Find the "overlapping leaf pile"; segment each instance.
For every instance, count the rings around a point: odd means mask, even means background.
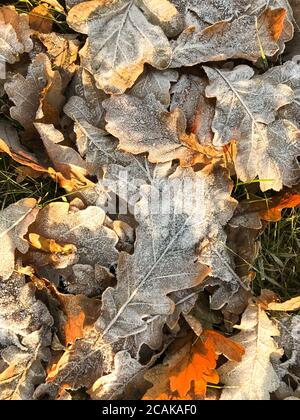
[[[298,0],[171,0],[66,0],[66,11],[58,2],[51,0],[37,7],[29,15],[17,13],[13,6],[1,6],[0,11],[0,53],[6,65],[6,75],[0,81],[1,94],[10,105],[6,121],[0,121],[0,149],[21,165],[24,174],[51,177],[65,189],[67,200],[41,206],[32,197],[20,201],[0,211],[0,399],[72,399],[79,389],[92,399],[140,398],[151,399],[242,399],[297,398],[300,369],[299,346],[299,317],[285,316],[277,322],[266,311],[287,311],[300,309],[296,301],[279,307],[264,296],[258,300],[250,293],[258,238],[263,229],[262,220],[279,220],[282,208],[299,206],[300,156],[300,66],[297,62],[300,32],[300,6]],[[273,190],[278,194],[263,206],[239,203],[232,197],[234,178],[248,184],[257,179],[262,192]],[[55,10],[66,15],[70,34],[52,33],[51,14]],[[222,392],[207,393],[208,383],[221,385]],[[235,336],[234,328],[242,331]]]

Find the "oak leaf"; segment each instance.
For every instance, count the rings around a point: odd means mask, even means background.
[[[13,272],[15,263],[15,251],[17,250],[24,254],[28,251],[29,247],[28,241],[24,239],[29,227],[36,219],[38,212],[36,205],[37,203],[35,199],[27,198],[12,204],[0,212],[0,230],[1,246],[0,250],[1,260],[0,276],[5,280],[9,279]]]
[[[258,305],[251,302],[243,315],[241,323],[237,328],[242,331],[232,339],[245,348],[245,354],[241,363],[229,362],[222,366],[219,370],[220,377],[225,386],[221,396],[221,400],[269,400],[272,392],[276,391],[280,384],[280,380],[271,363],[273,357],[279,359],[283,352],[278,348],[274,339],[280,335],[279,329],[276,326],[268,317],[264,310]]]
[[[28,69],[26,78],[19,73],[14,74],[11,79],[5,83],[5,90],[10,99],[16,105],[10,108],[11,117],[18,121],[28,133],[26,134],[30,137],[34,131],[33,123],[38,120],[45,123],[57,123],[59,119],[59,115],[64,99],[61,93],[61,78],[58,71],[53,71],[51,67],[51,62],[46,54],[41,53],[35,56],[31,64]]]
[[[145,320],[145,313],[149,319],[154,317],[158,322],[159,318],[174,314],[175,303],[167,297],[170,293],[192,288],[198,285],[210,271],[200,263],[195,252],[197,246],[213,231],[212,235],[221,236],[223,223],[231,215],[236,203],[229,196],[229,183],[224,177],[219,185],[221,169],[214,170],[211,166],[202,172],[194,172],[190,169],[178,169],[168,177],[157,178],[152,184],[142,187],[142,197],[135,206],[136,218],[139,224],[136,234],[137,238],[133,255],[120,254],[117,276],[120,279],[115,289],[109,287],[102,296],[102,313],[96,325],[107,342],[115,342],[123,338],[134,336],[140,334],[141,338],[136,340],[137,351],[144,342],[151,346],[153,339],[150,326]],[[163,191],[168,195],[173,181],[179,186],[186,182],[191,182],[196,191],[187,197],[187,191],[180,193],[180,188],[170,195],[170,214],[152,214],[151,201],[151,195]],[[185,203],[192,197],[204,197],[181,214],[176,215],[179,203]],[[202,206],[199,202],[214,203],[214,207]],[[218,208],[226,209],[220,220]],[[213,214],[216,215],[213,229],[210,223]],[[154,281],[156,288],[151,287]],[[174,218],[169,216],[175,212]],[[154,337],[157,344],[158,337]],[[146,254],[145,249],[149,250]]]
[[[53,23],[53,17],[49,5],[45,3],[42,3],[32,9],[29,14],[29,23],[32,30],[42,33],[49,33],[52,31]]]
[[[44,364],[48,362],[50,358],[51,328],[53,320],[44,304],[35,298],[35,289],[32,284],[25,283],[25,276],[15,273],[7,280],[2,279],[0,283],[0,310],[1,314],[0,329],[0,343],[1,347],[0,356],[0,362],[4,362],[5,369],[0,373],[0,395],[2,400],[28,400],[32,399],[35,386],[41,383],[45,379]]]
[[[27,14],[18,14],[14,6],[2,6],[0,9],[0,53],[5,62],[12,64],[20,60],[20,54],[29,53],[33,47],[33,43],[31,39],[32,32],[29,26],[29,19]]]
[[[281,8],[273,10],[269,8],[259,16],[251,15],[242,16],[233,20],[227,20],[218,22],[200,31],[195,26],[191,26],[186,29],[173,44],[173,51],[171,67],[176,68],[184,66],[193,66],[200,63],[204,63],[212,61],[222,61],[231,58],[238,58],[256,62],[262,55],[260,43],[266,56],[273,56],[282,49],[280,43],[281,36],[283,31],[286,14],[286,10]],[[234,38],[236,42],[232,42]],[[243,47],[247,45],[246,49]]]
[[[287,120],[275,120],[279,108],[292,102],[294,97],[293,90],[285,84],[278,84],[277,76],[270,70],[262,76],[253,77],[254,72],[250,67],[242,65],[230,70],[222,70],[205,67],[210,80],[210,85],[206,90],[207,96],[217,98],[216,111],[212,129],[215,133],[214,144],[218,146],[224,145],[233,140],[237,140],[237,155],[235,159],[235,166],[238,177],[243,181],[250,182],[258,176],[262,180],[260,184],[263,192],[271,188],[277,191],[281,190],[283,185],[291,186],[297,182],[300,174],[296,158],[300,152],[300,132],[294,124]],[[283,150],[289,152],[283,154]]]
[[[105,1],[94,0],[89,2],[80,3],[72,8],[69,12],[67,20],[70,27],[74,30],[88,35],[88,39],[81,53],[82,65],[94,75],[98,88],[103,89],[106,93],[117,94],[123,93],[127,88],[131,87],[142,72],[145,62],[160,70],[167,67],[171,58],[171,49],[167,38],[160,28],[151,24],[136,4],[136,1],[123,0]],[[172,20],[176,10],[174,7],[173,16],[166,14],[161,19],[168,25],[170,17]]]
[[[226,337],[215,331],[206,330],[198,337],[192,334],[182,341],[184,343],[176,343],[169,352],[162,365],[159,365],[153,368],[144,375],[146,380],[152,383],[153,387],[148,390],[142,399],[168,400],[177,399],[181,400],[194,399],[205,399],[207,383],[215,384],[219,384],[219,377],[216,370],[217,362],[220,354],[224,354],[229,360],[240,362],[244,352],[243,347],[226,338]]]
[[[281,220],[282,216],[282,211],[285,209],[290,209],[297,208],[300,204],[300,193],[287,192],[278,198],[275,198],[271,204],[269,204],[269,209],[260,212],[260,216],[263,220],[271,222],[277,222]]]

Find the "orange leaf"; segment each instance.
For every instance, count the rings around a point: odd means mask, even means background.
[[[300,204],[300,194],[298,193],[286,193],[278,200],[275,201],[273,206],[271,206],[268,210],[260,212],[260,216],[263,220],[271,222],[277,222],[281,220],[282,214],[281,214],[283,209],[291,209],[299,206]]]
[[[182,400],[195,399],[204,399],[206,395],[207,383],[215,384],[219,384],[219,377],[216,368],[218,358],[220,354],[224,354],[229,360],[241,361],[244,350],[241,346],[233,342],[219,333],[209,330],[205,330],[199,338],[193,334],[189,335],[183,342],[175,343],[169,354],[161,365],[155,367],[145,374],[145,379],[152,383],[153,387],[148,390],[143,399],[169,400],[176,399]]]

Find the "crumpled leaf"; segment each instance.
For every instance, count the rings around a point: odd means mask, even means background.
[[[54,202],[44,207],[40,212],[35,222],[31,228],[32,232],[61,243],[74,244],[77,249],[79,259],[78,263],[94,266],[97,264],[109,268],[112,263],[118,260],[118,253],[115,247],[118,241],[117,235],[110,229],[104,226],[105,214],[101,208],[90,206],[87,209],[78,211],[71,210],[69,203]]]
[[[96,381],[88,392],[93,400],[103,400],[107,399],[112,400],[120,399],[120,398],[132,380],[134,383],[134,387],[137,387],[137,378],[143,374],[144,368],[136,359],[132,358],[129,352],[125,351],[121,351],[116,354],[114,361],[114,370],[108,375],[101,377]],[[132,396],[132,393],[128,394]]]
[[[75,95],[71,96],[64,108],[64,112],[73,120],[76,122],[86,122],[97,127],[103,126],[104,108],[103,110],[102,102],[107,99],[107,95],[96,87],[94,77],[84,69],[81,69],[76,76],[74,89],[75,91]]]
[[[259,16],[251,15],[242,16],[238,19],[221,21],[214,24],[199,32],[195,26],[191,26],[186,29],[173,44],[173,49],[172,62],[170,67],[175,68],[185,66],[193,66],[200,63],[204,63],[212,61],[221,61],[236,58],[244,59],[255,62],[262,57],[262,48],[265,56],[273,56],[282,49],[281,44],[281,36],[284,29],[284,25],[286,14],[286,10],[281,8],[273,10],[268,8]]]
[[[47,172],[46,168],[42,166],[35,155],[31,153],[22,146],[19,140],[19,137],[16,129],[9,124],[5,122],[1,122],[0,127],[0,152],[8,154],[10,157],[20,164],[25,165],[39,172]]]
[[[35,56],[28,70],[26,78],[18,72],[11,79],[11,80],[5,83],[5,90],[11,100],[16,105],[10,108],[11,117],[16,120],[24,127],[27,132],[28,136],[32,135],[33,129],[33,123],[38,120],[45,123],[57,123],[59,120],[59,115],[64,99],[61,93],[61,78],[58,71],[53,71],[51,67],[51,63],[47,55],[42,53]]]
[[[76,390],[83,387],[90,388],[97,379],[112,371],[113,363],[113,357],[112,349],[108,346],[99,338],[99,334],[92,329],[88,329],[82,339],[76,340],[74,344],[69,347],[57,362],[51,368],[46,379],[46,383],[40,385],[36,390],[34,394],[34,399],[43,399],[46,397],[52,399],[59,399],[66,389],[71,389]]]
[[[35,199],[29,198],[25,198],[0,211],[0,234],[1,242],[0,255],[1,259],[0,276],[5,280],[9,279],[13,272],[15,263],[15,251],[17,250],[24,254],[28,251],[29,247],[28,241],[24,239],[24,235],[26,235],[28,228],[36,219],[38,212],[36,205],[37,203]]]
[[[56,32],[52,32],[48,34],[39,34],[39,39],[47,49],[47,53],[49,54],[51,61],[56,68],[59,69],[62,79],[62,83],[63,87],[66,87],[70,81],[77,68],[76,62],[80,45],[77,39],[76,35],[55,33]]]
[[[147,380],[153,384],[153,387],[148,390],[143,399],[165,400],[180,399],[178,400],[199,399],[204,399],[206,394],[206,389],[207,383],[219,384],[219,377],[216,370],[217,361],[220,354],[224,354],[228,359],[240,362],[243,351],[243,347],[228,339],[215,331],[205,330],[199,338],[191,334],[180,343],[175,344],[162,364],[153,368],[144,375]]]
[[[231,214],[235,206],[234,200],[230,199],[228,191],[229,184],[225,177],[221,181],[217,174],[221,174],[223,170],[210,167],[205,170],[197,173],[189,169],[178,169],[168,178],[158,178],[152,185],[141,187],[142,197],[135,207],[136,217],[139,224],[136,234],[135,252],[132,256],[121,253],[118,265],[117,275],[119,280],[115,289],[109,287],[102,295],[102,314],[96,324],[99,330],[107,342],[115,342],[123,338],[130,337],[143,332],[143,341],[136,341],[137,351],[144,342],[151,346],[152,337],[151,332],[147,331],[148,326],[145,317],[172,315],[175,304],[166,296],[172,292],[192,288],[198,285],[210,271],[197,260],[195,248],[211,231],[218,237],[223,225]],[[170,213],[165,214],[157,213],[151,214],[150,200],[151,194],[164,189],[166,194],[173,180],[179,186],[186,182],[192,182],[191,187],[195,191],[186,197],[180,189],[170,196]],[[176,214],[180,205],[192,197],[202,197],[199,203],[193,203],[191,207],[183,213]],[[222,208],[222,215],[220,220],[219,208]],[[156,288],[151,287],[154,281]],[[212,207],[208,207],[208,203],[212,203]],[[214,225],[210,226],[213,219]],[[205,206],[201,205],[205,201]],[[146,254],[145,249],[149,250]]]
[[[182,75],[176,85],[172,89],[171,111],[178,107],[183,111],[187,121],[187,131],[196,135],[200,144],[208,145],[212,144],[213,134],[211,128],[215,110],[213,101],[205,97],[205,90],[207,86],[207,81],[203,78],[189,74],[187,75]]]
[[[233,362],[228,362],[219,369],[221,380],[225,387],[222,392],[221,396],[221,400],[270,400],[270,393],[274,392],[280,386],[280,381],[271,363],[271,358],[275,358],[280,359],[282,352],[276,345],[274,338],[280,335],[279,329],[275,325],[260,306],[251,302],[243,315],[241,323],[237,328],[242,331],[236,336],[232,338],[235,342],[242,345],[245,349],[245,354],[240,365]]]
[[[32,284],[25,283],[24,276],[15,273],[7,280],[2,279],[0,283],[0,341],[1,347],[0,358],[5,364],[5,368],[0,374],[0,392],[1,400],[28,400],[32,399],[35,386],[41,383],[45,377],[43,363],[48,362],[50,358],[50,354],[49,347],[51,343],[51,328],[53,320],[44,304],[35,298],[35,289]]]
[[[164,163],[175,159],[179,159],[182,166],[186,167],[194,165],[198,163],[208,163],[210,159],[208,151],[199,144],[196,139],[185,135],[186,122],[183,112],[178,108],[173,109],[171,112],[167,112],[162,104],[156,100],[152,93],[145,98],[141,99],[128,95],[123,95],[116,97],[112,97],[104,102],[103,105],[107,112],[105,118],[107,122],[106,130],[119,139],[119,148],[123,151],[136,155],[148,152],[148,158],[151,163]]]
[[[42,3],[32,9],[29,14],[29,23],[32,30],[42,33],[49,33],[52,31],[53,23],[53,17],[49,5],[45,3]]]
[[[74,30],[88,35],[88,39],[80,54],[83,66],[94,75],[98,88],[103,89],[106,93],[115,94],[123,93],[127,88],[131,87],[142,72],[145,62],[160,70],[167,67],[171,58],[171,50],[168,40],[160,28],[149,23],[134,1],[122,0],[115,0],[111,2],[104,2],[100,0],[93,1],[81,3],[73,7],[69,12],[67,20],[70,27]],[[174,17],[166,14],[161,18],[168,24],[168,19]],[[160,11],[160,7],[155,10]]]
[[[1,59],[11,64],[19,61],[21,54],[28,53],[33,49],[33,43],[30,37],[32,32],[29,26],[29,19],[27,14],[18,14],[14,6],[2,6],[0,9],[0,51]]]
[[[146,69],[136,82],[134,86],[130,89],[129,94],[138,98],[142,99],[148,96],[150,92],[154,95],[156,99],[164,105],[168,106],[170,103],[170,92],[171,82],[176,82],[178,78],[178,74],[175,70],[160,71],[152,69]]]
[[[35,123],[35,127],[40,135],[48,155],[54,166],[55,170],[63,174],[64,178],[71,180],[75,178],[83,186],[92,184],[86,177],[88,174],[85,163],[76,150],[70,147],[63,145],[64,137],[60,131],[56,130],[52,123],[51,125],[40,123]]]
[[[279,346],[283,347],[286,360],[279,364],[277,360],[274,361],[274,367],[276,371],[282,380],[286,376],[289,378],[298,380],[300,373],[300,318],[299,314],[294,316],[288,317],[280,320],[279,325],[280,331]]]
[[[250,67],[242,65],[232,70],[224,70],[205,68],[210,80],[210,86],[205,90],[208,97],[217,97],[216,112],[212,128],[215,133],[214,144],[218,146],[224,145],[233,140],[237,140],[237,155],[235,159],[235,166],[238,177],[243,181],[248,182],[259,176],[262,192],[272,188],[277,191],[281,190],[283,185],[290,186],[296,183],[300,176],[299,167],[296,159],[300,152],[299,144],[300,133],[296,126],[287,120],[275,120],[277,110],[281,107],[292,102],[294,97],[292,89],[288,85],[278,83],[271,70],[262,76],[252,78],[254,73]]]

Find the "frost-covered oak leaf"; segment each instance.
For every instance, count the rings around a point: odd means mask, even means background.
[[[18,61],[23,53],[27,53],[31,51],[33,47],[33,43],[30,37],[32,33],[32,31],[29,26],[29,18],[27,14],[18,14],[14,6],[2,6],[0,9],[0,53],[1,59],[8,63],[12,64]]]
[[[270,320],[264,311],[258,304],[250,303],[242,318],[241,324],[237,328],[242,331],[232,339],[245,348],[245,355],[240,363],[232,362],[227,363],[219,369],[221,380],[225,387],[222,392],[221,400],[269,400],[272,392],[276,391],[280,384],[280,381],[271,363],[273,357],[280,359],[282,352],[276,345],[274,338],[280,335],[279,331],[275,324]]]
[[[0,237],[1,241],[0,252],[1,265],[0,270],[0,276],[5,280],[9,278],[13,272],[15,263],[15,251],[17,250],[24,254],[28,251],[29,247],[28,241],[24,239],[24,235],[26,235],[29,226],[34,222],[38,212],[36,205],[36,200],[31,198],[26,198],[12,204],[0,212]]]
[[[138,5],[146,5],[146,9],[150,12],[151,1],[117,0],[95,0],[81,3],[73,7],[69,12],[67,20],[71,28],[76,31],[89,35],[86,43],[80,53],[83,67],[87,69],[94,75],[98,88],[103,89],[106,93],[117,94],[123,93],[127,88],[131,87],[142,72],[145,62],[160,70],[168,67],[171,57],[171,49],[168,39],[161,28],[150,23]],[[177,11],[173,7],[173,17],[169,7],[163,15],[164,10],[156,2],[156,14],[150,13],[150,21],[162,13],[159,20],[163,19],[166,25],[177,16]],[[169,4],[166,0],[162,3]]]
[[[250,67],[242,65],[230,70],[223,70],[204,67],[211,83],[206,90],[207,97],[217,97],[216,111],[212,127],[215,134],[214,141],[215,146],[225,145],[234,140],[237,142],[237,155],[235,159],[235,164],[237,175],[242,181],[249,182],[258,177],[262,180],[260,188],[264,191],[272,188],[277,191],[281,190],[283,185],[291,186],[298,181],[300,174],[296,158],[300,153],[300,133],[296,126],[287,120],[275,120],[278,109],[293,102],[294,98],[293,89],[286,84],[278,82],[278,78],[273,75],[272,70],[268,71],[262,76],[253,77],[254,71]]]

